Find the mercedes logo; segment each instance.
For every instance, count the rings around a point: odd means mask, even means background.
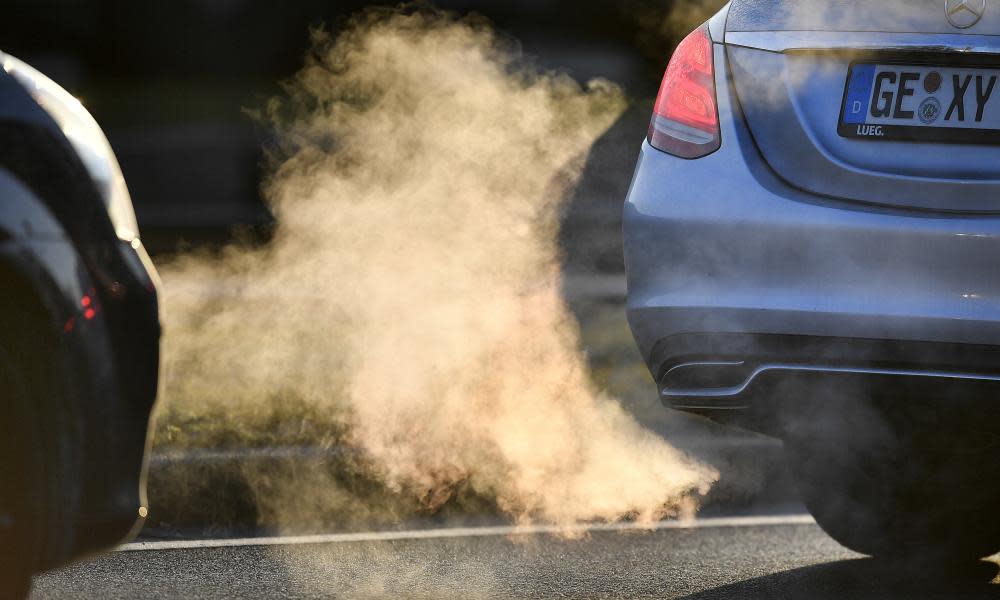
[[[956,28],[965,29],[971,27],[980,21],[986,11],[987,0],[945,0],[945,10],[948,21]]]

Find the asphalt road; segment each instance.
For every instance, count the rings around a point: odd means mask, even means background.
[[[36,578],[33,598],[358,598],[362,597],[483,598],[566,598],[615,597],[684,598],[689,600],[764,598],[1000,598],[1000,586],[990,584],[999,570],[995,563],[982,561],[959,573],[944,573],[926,565],[880,563],[856,555],[838,546],[804,516],[706,520],[694,527],[669,524],[653,531],[617,530],[580,530],[569,539],[542,531],[513,535],[506,529],[421,530],[414,532],[278,539],[137,545]]]

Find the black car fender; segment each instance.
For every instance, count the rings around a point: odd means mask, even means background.
[[[29,407],[36,415],[36,424],[44,432],[38,447],[31,450],[45,455],[44,464],[50,466],[42,487],[61,509],[36,515],[42,522],[37,569],[60,564],[90,548],[105,544],[110,534],[93,536],[82,524],[93,520],[91,506],[107,507],[106,499],[97,499],[101,485],[91,485],[79,473],[93,468],[95,480],[101,482],[100,470],[108,467],[102,446],[112,446],[107,429],[109,408],[121,404],[111,345],[101,305],[87,270],[73,244],[41,199],[26,185],[7,170],[0,168],[0,196],[5,208],[0,215],[0,342],[20,352],[30,351],[19,359],[39,363],[54,381],[38,406]],[[140,501],[134,491],[127,503],[131,517]],[[124,535],[131,523],[118,526],[117,537]]]
[[[0,199],[4,208],[0,215],[0,338],[16,336],[33,348],[32,372],[43,369],[46,389],[58,387],[58,393],[47,392],[47,405],[30,409],[37,413],[48,444],[42,449],[49,489],[59,493],[39,500],[46,523],[40,534],[42,547],[36,570],[52,567],[117,543],[137,531],[146,515],[145,480],[149,419],[157,395],[160,327],[156,272],[139,238],[119,238],[105,200],[77,150],[52,117],[10,72],[0,68]]]

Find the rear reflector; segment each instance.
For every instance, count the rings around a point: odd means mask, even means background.
[[[660,150],[685,158],[698,158],[714,152],[720,147],[720,133],[716,98],[712,42],[706,25],[702,26],[687,36],[677,47],[666,70],[656,101],[648,135],[649,144]]]

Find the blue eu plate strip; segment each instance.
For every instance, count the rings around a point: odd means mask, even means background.
[[[868,105],[870,99],[876,68],[874,64],[861,64],[854,67],[851,74],[844,113],[843,122],[847,124],[864,124],[866,121]]]

